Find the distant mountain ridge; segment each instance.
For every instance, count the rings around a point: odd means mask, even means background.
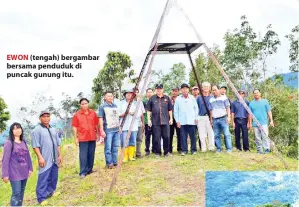
[[[279,74],[279,75],[283,76],[284,84],[293,88],[298,88],[298,72],[289,72],[291,73]],[[273,77],[270,78],[273,79],[274,79],[274,75]]]

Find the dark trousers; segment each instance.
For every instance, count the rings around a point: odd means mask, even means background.
[[[145,125],[145,152],[150,152],[150,147],[152,132],[152,128],[150,127],[146,124]],[[154,154],[154,150],[152,145],[152,151]]]
[[[22,206],[24,196],[25,186],[26,188],[27,179],[23,179],[25,180],[14,181],[10,181],[11,187],[12,189],[12,193],[10,203],[11,206]]]
[[[187,153],[188,153],[188,142],[187,144],[188,135],[190,136],[191,142],[191,151],[192,153],[197,151],[196,140],[196,134],[195,129],[196,131],[196,126],[194,125],[181,125],[180,131],[181,133],[181,142],[182,152]]]
[[[166,155],[169,151],[169,145],[170,129],[169,125],[154,125],[152,126],[153,142],[153,148],[155,151],[155,153],[161,155],[161,136],[163,140],[163,145],[164,155]]]
[[[38,175],[38,179],[36,189],[36,193],[38,202],[40,203],[46,199],[52,196],[56,189],[57,184],[58,180],[58,166],[55,164],[54,163],[51,167],[44,172]]]
[[[170,139],[169,152],[172,153],[173,151],[173,141],[174,131],[176,131],[177,139],[177,150],[178,152],[182,150],[181,147],[181,141],[180,128],[178,128],[176,123],[175,120],[171,126],[170,124]]]
[[[249,149],[248,131],[247,125],[248,119],[236,118],[234,119],[235,127],[235,133],[236,143],[236,147],[238,150],[242,150],[241,144],[240,139],[241,141],[241,137],[240,135],[242,130],[243,145],[243,149],[244,151],[248,151]]]
[[[79,150],[80,168],[80,174],[78,175],[86,175],[92,172],[92,168],[93,170],[95,151],[96,145],[96,141],[89,141],[87,142],[79,142]]]

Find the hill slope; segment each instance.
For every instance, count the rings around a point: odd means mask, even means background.
[[[200,153],[183,157],[174,152],[174,157],[162,158],[156,158],[153,154],[149,157],[144,157],[133,162],[124,163],[120,172],[117,184],[113,193],[107,193],[113,176],[114,170],[105,169],[103,149],[102,145],[98,146],[96,151],[95,166],[97,172],[88,176],[84,180],[80,180],[78,174],[79,169],[78,160],[78,148],[71,144],[67,144],[63,146],[63,167],[60,169],[58,189],[62,194],[58,197],[49,199],[49,205],[61,206],[70,205],[82,205],[86,206],[97,205],[107,205],[111,206],[122,205],[189,205],[205,206],[205,171],[212,170],[230,170],[234,171],[241,170],[247,171],[262,170],[280,171],[284,169],[282,164],[277,157],[271,154],[267,155],[259,155],[255,153],[235,152],[232,154],[223,153],[219,155],[212,152],[204,153]],[[37,179],[36,170],[28,182],[23,205],[36,205],[35,187]],[[0,188],[0,205],[8,205],[11,193],[10,185],[2,182]],[[290,170],[297,170],[297,160],[286,158]],[[35,164],[36,166],[36,159],[34,159]]]

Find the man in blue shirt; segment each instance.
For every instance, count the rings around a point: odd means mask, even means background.
[[[251,121],[252,125],[254,129],[256,140],[257,149],[258,153],[263,154],[263,149],[264,147],[265,153],[270,153],[270,142],[268,138],[268,116],[270,120],[270,126],[274,127],[274,126],[271,109],[270,105],[268,101],[269,100],[263,99],[261,98],[261,94],[258,88],[253,91],[254,95],[254,99],[256,100],[251,101],[249,106],[251,111],[258,121],[261,126],[262,130],[258,128],[257,123]],[[252,121],[252,117],[250,116],[250,117]]]
[[[119,109],[115,103],[113,103],[113,93],[108,91],[106,92],[105,93],[105,101],[99,108],[99,118],[100,130],[102,135],[105,139],[105,145],[104,150],[106,163],[106,167],[110,169],[117,165],[118,151],[120,137],[119,139],[119,118],[120,114]]]
[[[174,117],[177,123],[177,127],[180,128],[181,138],[181,146],[182,150],[181,155],[183,156],[187,154],[188,152],[188,146],[187,141],[188,135],[190,136],[191,144],[191,152],[192,154],[196,154],[197,150],[196,143],[196,126],[198,122],[198,106],[195,99],[192,95],[189,94],[189,87],[187,84],[183,84],[182,83],[181,88],[182,95],[178,96],[175,102],[174,107]]]
[[[197,98],[197,102],[199,110],[198,125],[197,123],[199,137],[200,139],[201,151],[206,153],[207,149],[207,143],[208,145],[208,150],[213,151],[215,147],[215,143],[214,134],[209,118],[209,111],[207,108],[209,105],[210,97],[211,99],[210,92],[211,86],[209,82],[203,82],[202,85],[202,92],[203,96],[198,96]],[[205,139],[208,138],[208,140]]]
[[[230,117],[230,106],[228,98],[224,95],[221,95],[220,92],[219,87],[215,84],[212,88],[213,95],[214,95],[210,100],[209,109],[211,113],[211,117],[210,120],[213,126],[215,137],[215,141],[217,149],[217,153],[220,153],[222,150],[221,136],[221,132],[223,132],[224,136],[227,153],[231,153],[232,151],[232,144],[231,137],[229,129],[229,124],[231,120]]]
[[[233,127],[235,131],[236,144],[236,148],[240,151],[242,151],[242,148],[240,140],[241,139],[240,134],[242,130],[243,146],[243,150],[245,151],[249,151],[248,131],[249,128],[251,124],[249,119],[248,118],[248,113],[244,107],[238,99],[236,99],[232,104],[231,108],[232,124]],[[249,103],[245,98],[246,91],[242,90],[237,91],[239,94],[244,100],[249,107]]]

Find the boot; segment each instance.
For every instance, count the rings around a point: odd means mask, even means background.
[[[128,162],[129,156],[129,148],[127,147],[126,149],[125,147],[124,156],[123,162]]]
[[[134,161],[135,159],[134,160],[135,147],[133,146],[129,146],[129,151],[128,149],[129,155],[129,159],[130,161]]]

